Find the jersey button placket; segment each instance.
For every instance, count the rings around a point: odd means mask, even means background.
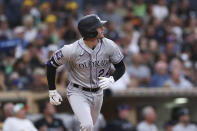
[[[93,55],[89,54],[90,60],[90,87],[91,85],[90,90],[91,92],[92,90],[92,56]]]

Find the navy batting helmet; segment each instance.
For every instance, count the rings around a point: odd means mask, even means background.
[[[100,19],[97,15],[93,14],[85,16],[81,19],[80,20],[78,24],[78,29],[80,33],[83,36],[81,37],[88,38],[93,38],[97,36],[98,32],[95,30],[99,27],[103,26],[107,21],[104,21],[100,20]]]

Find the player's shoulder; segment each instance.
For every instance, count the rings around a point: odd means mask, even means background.
[[[72,48],[76,47],[79,40],[78,40],[74,42],[69,44],[64,45],[63,48]]]
[[[103,38],[102,39],[103,43],[106,44],[104,43],[109,44],[115,44],[115,42],[110,39],[109,39],[105,37]]]
[[[103,38],[102,39],[103,43],[105,46],[114,47],[118,45],[113,41],[105,37]]]
[[[76,52],[74,51],[78,49],[78,41],[80,40],[78,40],[74,42],[63,46],[62,49],[62,51],[67,53],[70,52],[68,53]]]

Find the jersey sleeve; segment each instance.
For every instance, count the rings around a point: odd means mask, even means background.
[[[120,62],[124,57],[118,45],[112,41],[108,41],[110,42],[110,61],[114,64],[116,64]]]
[[[64,46],[55,52],[52,57],[54,58],[56,64],[60,65],[59,66],[67,62],[70,58],[71,52],[70,48],[72,48],[68,45],[66,45]]]

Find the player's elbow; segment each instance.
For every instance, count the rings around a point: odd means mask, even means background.
[[[50,57],[52,58],[48,61],[47,61],[46,65],[48,66],[46,67],[52,67],[56,69],[59,65],[55,60],[54,57]]]
[[[46,64],[46,66],[47,72],[56,71],[57,67],[56,68],[53,64],[52,66],[50,59]]]

